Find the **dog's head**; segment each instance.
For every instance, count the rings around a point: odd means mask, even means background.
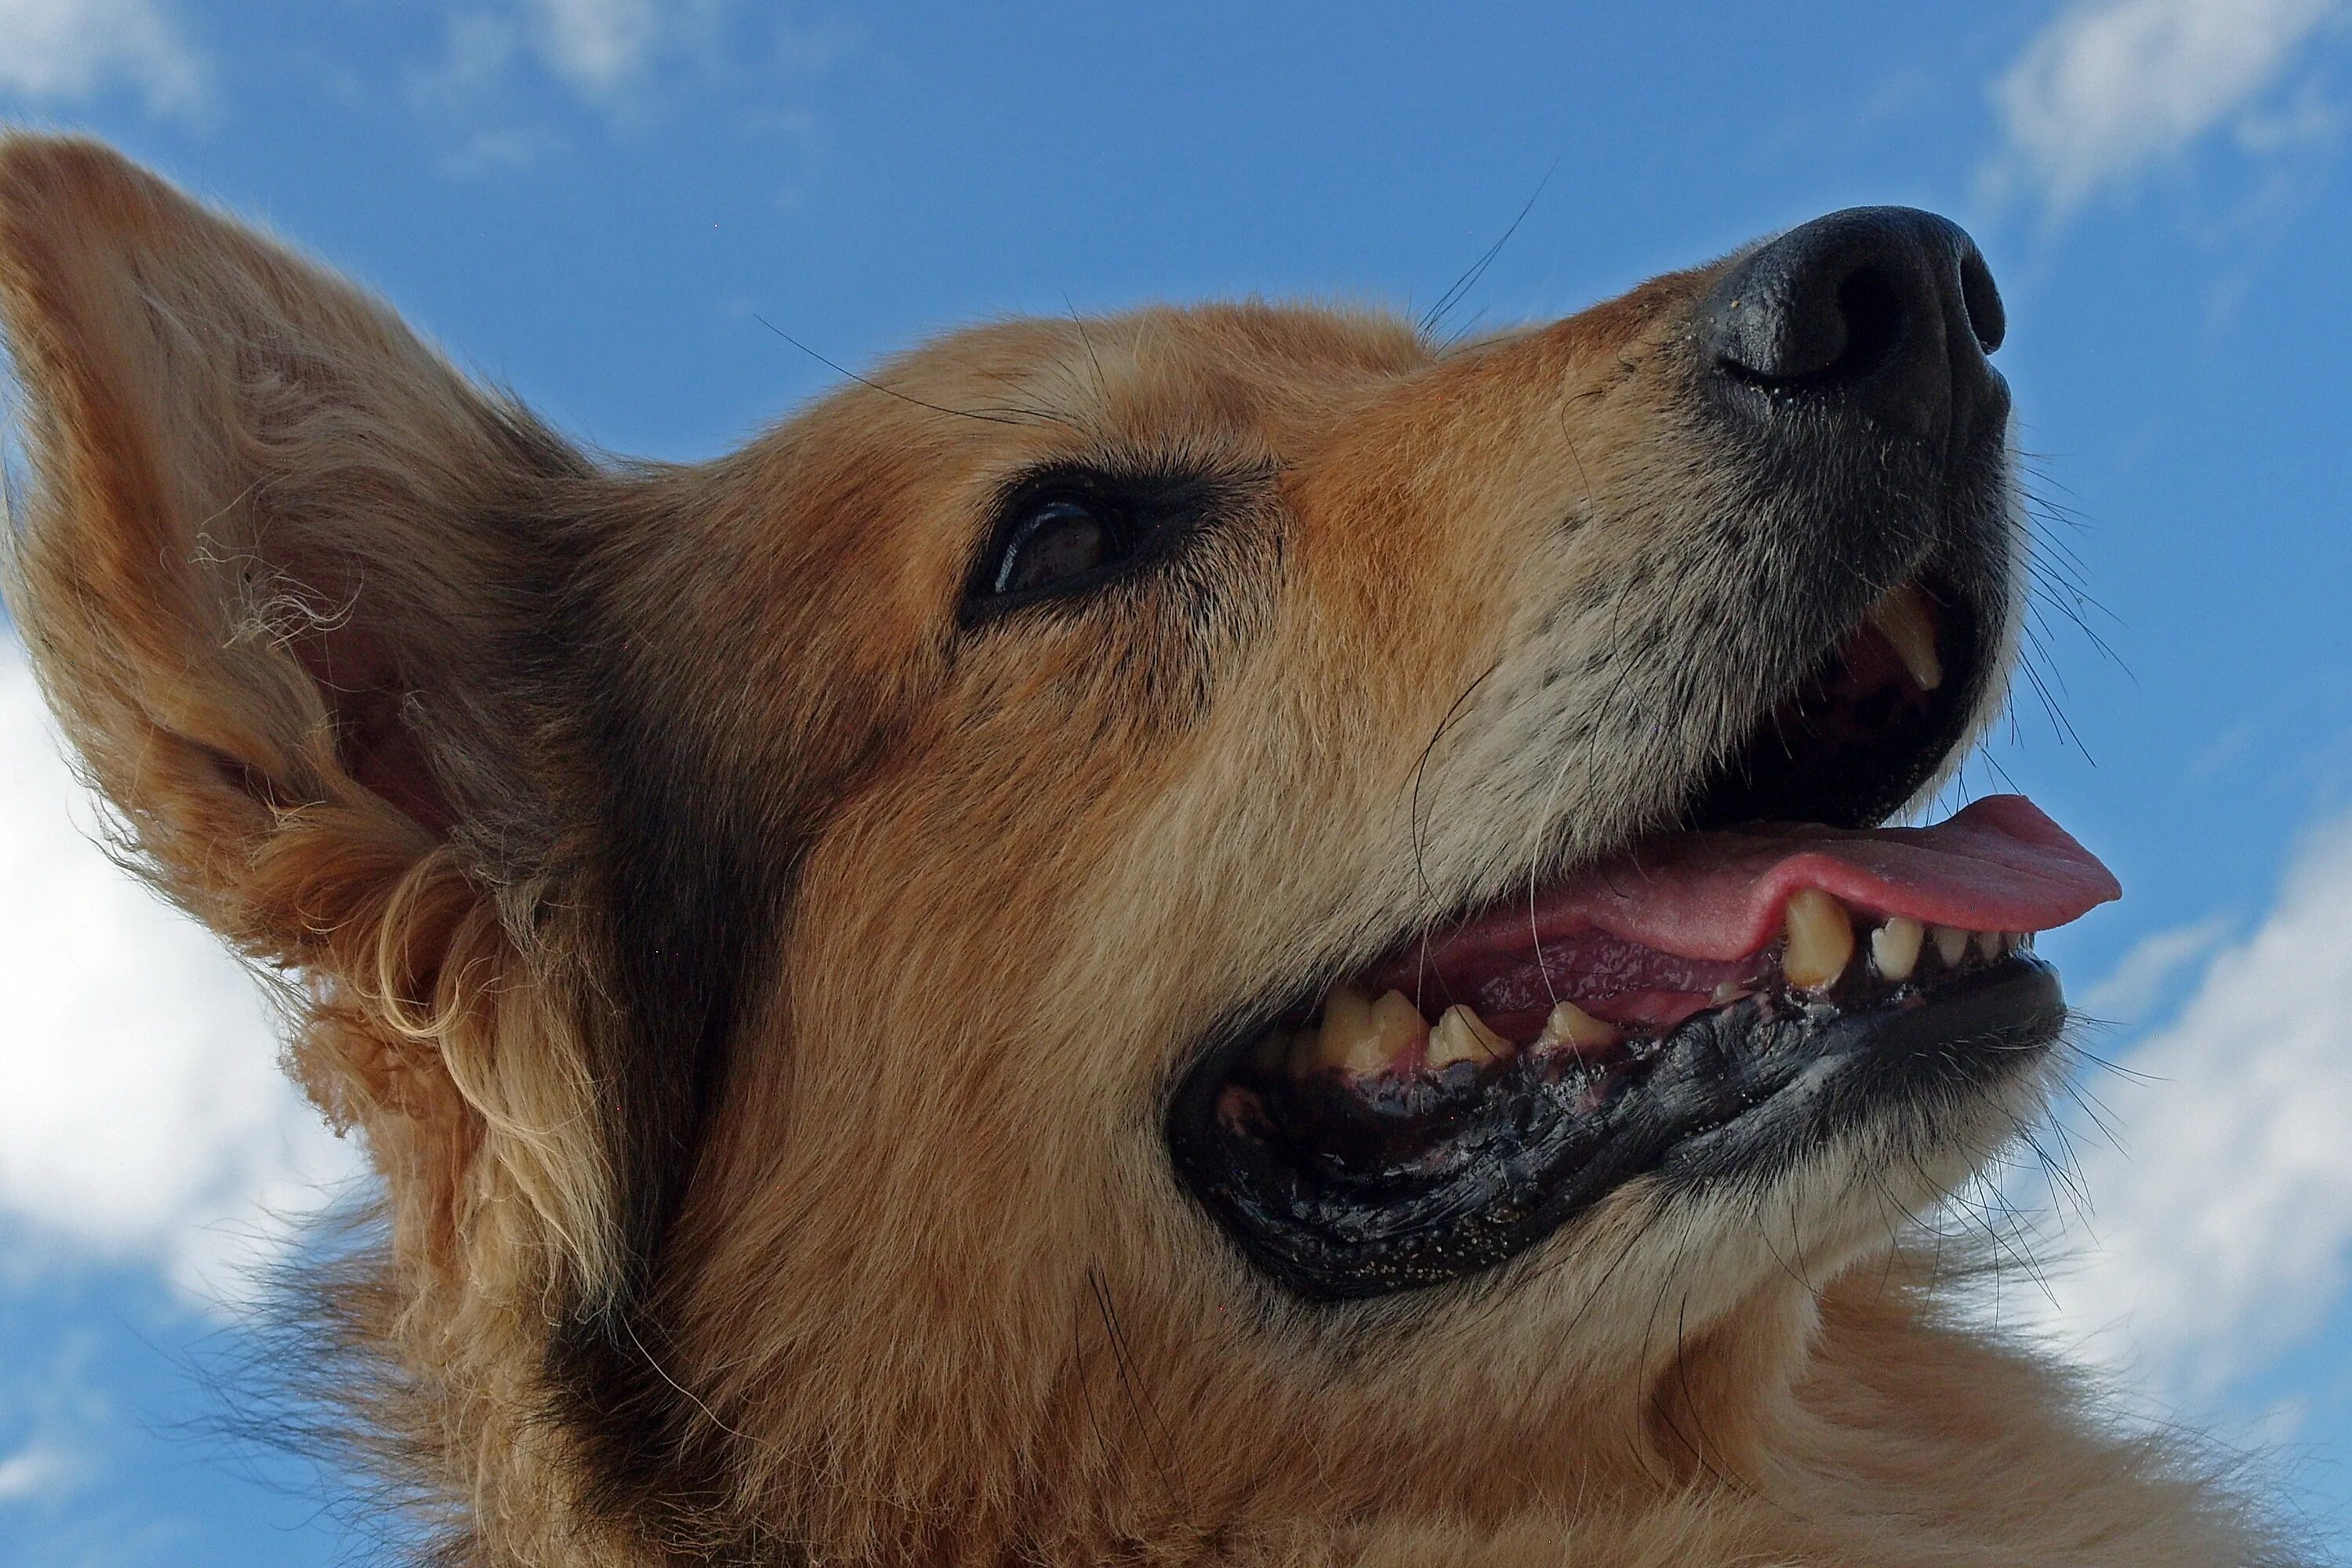
[[[301,973],[313,1004],[293,1059],[320,1104],[362,1131],[390,1192],[387,1261],[341,1310],[404,1368],[390,1421],[510,1538],[819,1545],[825,1552],[1197,1542],[1383,1510],[1497,1520],[1535,1500],[1596,1507],[1753,1458],[1780,1422],[1831,1283],[1975,1168],[2037,1101],[2062,1007],[2023,936],[2113,895],[2104,871],[2021,800],[1990,800],[1933,830],[1873,831],[1943,779],[2002,697],[2021,578],[1997,295],[1975,247],[1948,222],[1896,208],[1844,213],[1550,325],[1448,347],[1389,317],[1245,304],[983,327],[888,363],[727,458],[694,468],[597,465],[451,372],[373,302],[89,146],[19,140],[0,161],[0,268],[38,470],[17,563],[20,617],[86,760],[167,886],[251,955]]]

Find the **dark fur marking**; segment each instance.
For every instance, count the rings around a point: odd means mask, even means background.
[[[544,1362],[555,1417],[572,1431],[593,1479],[581,1499],[591,1511],[612,1519],[690,1516],[723,1499],[728,1457],[662,1363],[668,1339],[647,1296],[695,1172],[745,1001],[757,994],[797,848],[784,856],[748,824],[727,824],[712,802],[730,797],[695,740],[661,714],[611,641],[598,637],[590,689],[602,696],[583,724],[583,748],[602,770],[599,831],[602,905],[609,911],[607,958],[618,1017],[590,1031],[616,1192],[621,1275],[555,1327]]]
[[[791,1551],[738,1533],[751,1527],[728,1517],[729,1476],[740,1468],[733,1437],[674,1373],[665,1312],[681,1272],[669,1254],[681,1209],[693,1186],[747,1011],[772,984],[778,942],[806,855],[836,805],[874,772],[903,733],[878,708],[835,694],[868,728],[823,766],[742,780],[710,750],[711,735],[634,658],[630,638],[593,634],[622,624],[622,615],[585,581],[572,589],[578,689],[596,694],[577,725],[583,758],[597,778],[593,894],[607,922],[602,951],[614,1016],[587,1023],[614,1180],[621,1273],[557,1323],[544,1352],[549,1416],[571,1432],[586,1477],[577,1500],[590,1515],[631,1528],[652,1552],[691,1540],[694,1563],[797,1562]]]

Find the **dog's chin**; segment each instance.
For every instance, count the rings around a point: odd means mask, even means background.
[[[1261,1274],[1295,1296],[1319,1302],[1367,1298],[1482,1275],[1517,1257],[1641,1177],[1665,1202],[1756,1201],[1784,1183],[1809,1184],[1817,1202],[1860,1210],[1934,1198],[1916,1186],[1956,1181],[2035,1099],[2066,1015],[2056,973],[2032,954],[2032,934],[2114,895],[2105,870],[2022,799],[1986,800],[1936,828],[1874,828],[1939,772],[1969,731],[1990,668],[1976,608],[1932,581],[1896,590],[1822,658],[1807,680],[1693,793],[1700,804],[1674,832],[1646,835],[1618,856],[1428,928],[1395,932],[1389,950],[1339,984],[1312,985],[1241,1014],[1203,1047],[1171,1098],[1168,1143],[1182,1181]]]

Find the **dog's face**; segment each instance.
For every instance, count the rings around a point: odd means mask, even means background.
[[[98,770],[188,900],[254,951],[310,969],[323,996],[305,1065],[321,1097],[364,1126],[394,1188],[398,1288],[504,1348],[457,1351],[385,1309],[382,1331],[466,1398],[528,1409],[580,1510],[680,1540],[1156,1542],[1388,1510],[1498,1521],[1538,1500],[1588,1507],[1762,1452],[1804,1355],[1822,1289],[1981,1163],[2037,1100],[2061,1014],[2053,981],[2016,939],[2111,895],[2096,865],[2020,801],[1916,836],[1866,834],[1943,778],[2003,694],[2019,573],[1996,296],[1967,237],[1922,214],[1849,213],[1548,326],[1451,347],[1386,317],[1249,305],[984,327],[909,355],[708,468],[603,474],[462,389],[353,300],[89,153],[18,148],[10,169],[10,288],[20,355],[47,409],[48,535],[27,547],[28,618]],[[92,648],[124,626],[163,663],[215,626],[236,658],[175,686]],[[246,412],[201,439],[163,431],[173,396],[198,381]],[[179,542],[160,584],[147,558],[158,531]]]

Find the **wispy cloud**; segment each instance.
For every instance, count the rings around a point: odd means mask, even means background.
[[[584,91],[600,95],[615,89],[649,64],[658,47],[665,43],[665,11],[651,0],[532,0],[538,52],[554,71]],[[705,5],[669,7],[668,19],[674,26],[681,12],[709,12],[714,7]]]
[[[206,100],[211,71],[206,58],[185,39],[173,12],[160,0],[0,0],[0,86],[31,100],[51,103],[84,99],[110,87],[128,86],[142,94],[152,113],[185,114],[201,110]]]
[[[18,1502],[51,1497],[70,1489],[79,1479],[81,1468],[73,1453],[55,1439],[37,1438],[0,1458],[0,1503]]]
[[[2228,920],[2217,916],[2186,926],[2157,931],[2140,940],[2107,974],[2081,995],[2078,1005],[2091,1017],[2111,1024],[2138,1025],[2178,976],[2217,946],[2230,928]]]
[[[22,650],[9,640],[0,644],[0,993],[8,1008],[0,1030],[0,1215],[21,1241],[104,1256],[150,1258],[189,1292],[215,1300],[236,1294],[241,1267],[274,1247],[284,1234],[271,1216],[316,1206],[323,1188],[348,1179],[358,1168],[352,1150],[331,1138],[276,1068],[276,1025],[256,985],[207,936],[108,861],[88,837],[93,808],[61,761]]]
[[[2131,1079],[2097,1081],[2116,1136],[2084,1141],[2080,1181],[2092,1204],[2087,1239],[2051,1277],[2053,1298],[2032,1308],[2047,1328],[2107,1364],[2130,1367],[2169,1399],[2203,1404],[2293,1349],[2323,1323],[2352,1277],[2352,818],[2315,837],[2298,859],[2272,910],[2249,937],[2210,952],[2196,989],[2171,1019],[2123,1058]]]
[[[564,143],[546,117],[543,95],[546,87],[604,117],[623,121],[646,113],[682,79],[708,80],[727,69],[730,33],[754,25],[738,21],[741,0],[503,0],[497,5],[455,11],[446,17],[440,54],[409,77],[410,100],[427,119],[457,131],[460,144],[446,164],[459,176],[526,166]],[[800,36],[768,17],[782,63],[806,52]],[[833,35],[821,29],[808,37],[829,47]]]
[[[444,55],[432,78],[445,90],[484,98],[511,87],[519,73],[536,70],[583,100],[614,108],[646,86],[658,70],[705,52],[733,0],[677,0],[667,5],[651,0],[507,0],[507,4],[455,12],[447,18]]]
[[[2312,109],[2263,114],[2266,98],[2327,25],[2346,11],[2348,0],[2072,0],[1998,79],[1991,89],[2005,142],[1986,174],[1996,195],[2020,189],[2038,195],[2054,213],[2069,211],[2102,186],[2124,182],[2221,129],[2237,124],[2242,145],[2251,148],[2285,129],[2310,127]]]

